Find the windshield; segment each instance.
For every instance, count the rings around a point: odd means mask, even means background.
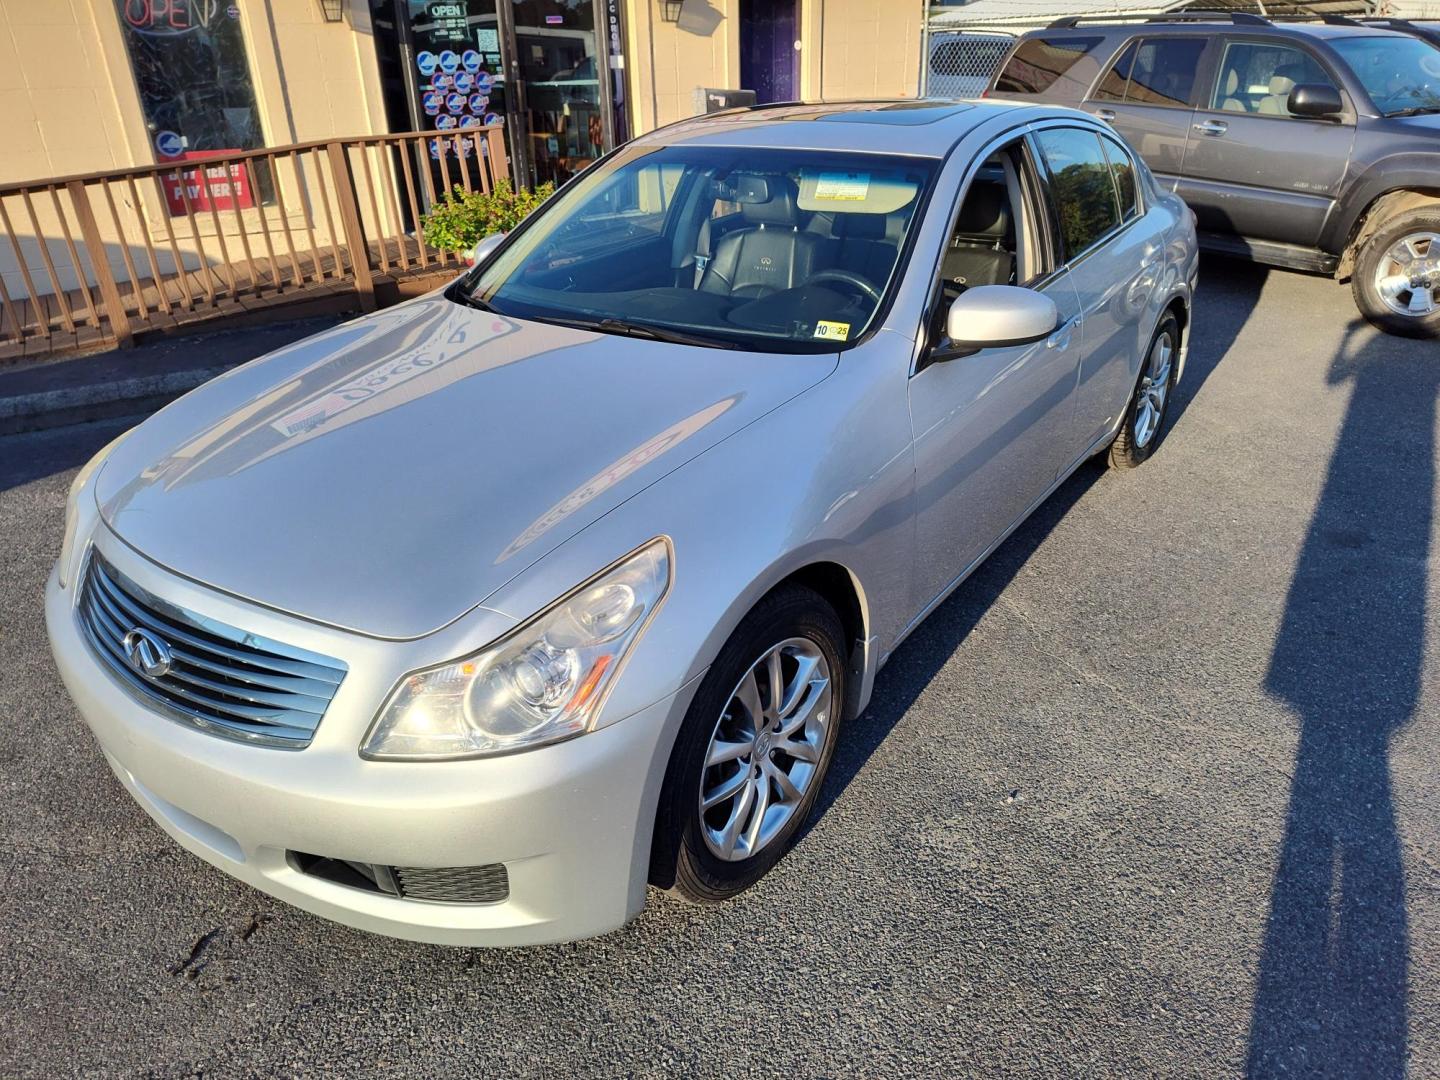
[[[1440,111],[1440,49],[1418,38],[1397,36],[1332,39],[1331,45],[1361,81],[1378,110],[1388,116],[1419,112]]]
[[[774,352],[835,351],[862,336],[876,317],[935,169],[934,161],[862,154],[683,145],[635,148],[591,168],[562,189],[478,275],[462,284],[462,296],[504,315],[700,345]]]

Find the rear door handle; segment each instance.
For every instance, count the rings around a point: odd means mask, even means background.
[[[1193,130],[1212,137],[1223,136],[1228,130],[1228,123],[1216,120],[1206,120],[1193,124]]]
[[[1103,108],[1096,110],[1096,116],[1102,120],[1108,122],[1113,122],[1116,118],[1116,114],[1114,110]]]

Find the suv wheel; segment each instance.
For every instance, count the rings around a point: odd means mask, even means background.
[[[676,741],[662,789],[651,856],[651,882],[693,902],[718,902],[747,889],[780,860],[811,812],[834,751],[844,693],[843,629],[833,610],[815,591],[799,586],[786,586],[770,594],[745,618],[720,653],[697,692]]]
[[[1426,208],[1403,213],[1385,223],[1360,249],[1351,284],[1357,305],[1369,322],[1390,333],[1415,338],[1440,338],[1440,209]]]

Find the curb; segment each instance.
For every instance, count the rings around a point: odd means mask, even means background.
[[[236,366],[243,360],[221,366],[131,378],[114,382],[39,392],[0,399],[0,436],[35,431],[110,418],[151,412],[216,376]]]

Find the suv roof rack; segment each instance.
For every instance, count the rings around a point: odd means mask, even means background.
[[[1074,28],[1083,24],[1136,22],[1149,23],[1182,23],[1227,22],[1239,25],[1273,25],[1270,19],[1256,14],[1240,11],[1222,11],[1189,10],[1158,14],[1114,15],[1078,15],[1062,17],[1049,24],[1050,29]]]

